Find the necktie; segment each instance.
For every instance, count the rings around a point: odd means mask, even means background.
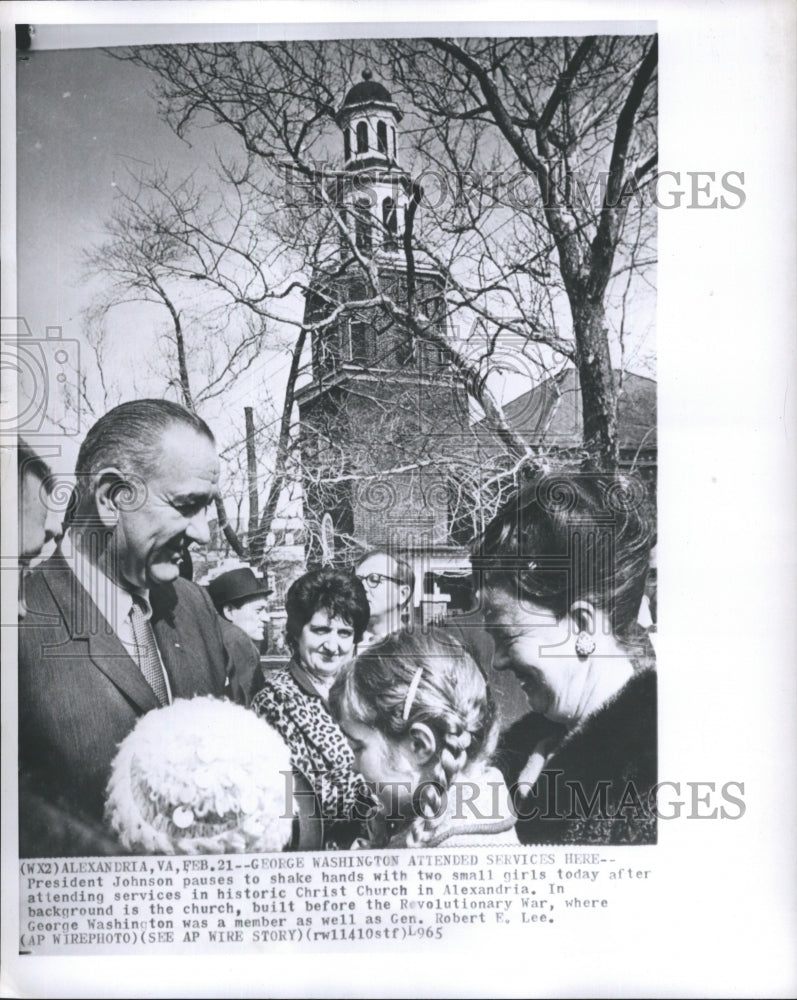
[[[159,654],[145,602],[139,596],[134,595],[130,614],[130,618],[136,649],[138,664],[145,679],[153,691],[160,704],[165,705],[169,703],[169,698]]]

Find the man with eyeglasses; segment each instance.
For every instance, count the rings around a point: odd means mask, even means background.
[[[410,562],[381,550],[374,550],[365,555],[356,566],[355,574],[363,583],[371,613],[368,629],[358,647],[359,651],[388,635],[407,627],[412,628],[411,616],[414,587],[414,573]],[[485,630],[479,613],[471,613],[446,619],[429,629],[441,643],[450,642],[468,652],[486,676],[490,677],[495,644]]]
[[[363,647],[399,630],[404,626],[411,613],[411,605],[414,588],[414,573],[411,565],[405,560],[380,550],[375,550],[366,554],[355,567],[355,574],[363,584],[369,604],[370,614],[368,629],[359,648]]]

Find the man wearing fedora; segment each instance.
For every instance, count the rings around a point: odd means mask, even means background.
[[[250,568],[242,567],[221,574],[210,582],[207,589],[221,618],[222,637],[234,667],[234,674],[231,678],[231,697],[248,705],[252,686],[259,679],[260,645],[265,637],[268,619],[268,595],[272,593],[263,580],[258,578]]]

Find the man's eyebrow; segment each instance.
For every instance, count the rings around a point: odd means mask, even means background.
[[[186,493],[178,493],[173,495],[171,499],[173,503],[182,504],[189,504],[201,502],[208,503],[212,502],[215,498],[217,494],[216,489],[205,491],[198,491]]]

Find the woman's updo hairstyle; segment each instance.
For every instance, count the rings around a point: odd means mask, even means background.
[[[542,606],[562,618],[575,601],[586,601],[608,613],[616,638],[624,639],[634,629],[648,571],[651,534],[645,510],[645,488],[637,478],[572,472],[534,473],[510,498],[482,534],[472,557],[478,585],[500,586],[517,593],[519,599]]]
[[[461,772],[475,760],[489,760],[495,749],[498,733],[496,711],[483,675],[470,655],[457,644],[441,641],[429,635],[402,631],[387,637],[342,668],[330,692],[329,701],[333,715],[339,720],[344,712],[353,720],[379,731],[390,743],[398,742],[407,735],[414,724],[423,723],[433,732],[437,746],[436,758],[431,765],[430,780],[422,783],[415,817],[406,838],[406,846],[421,846],[431,838],[444,813],[440,801]]]

